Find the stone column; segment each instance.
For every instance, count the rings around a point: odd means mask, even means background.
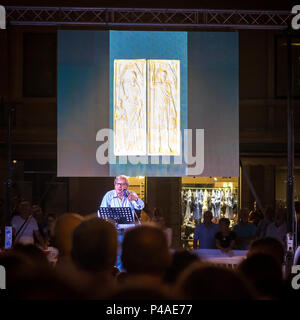
[[[146,202],[148,206],[151,211],[156,207],[161,210],[166,220],[167,226],[172,228],[173,233],[172,242],[172,248],[180,248],[181,228],[180,230],[181,216],[180,218],[181,210],[181,201],[180,197],[181,187],[181,178],[177,177],[167,178],[169,177],[148,177],[146,183]]]
[[[100,177],[98,178],[70,178],[69,183],[69,204],[70,212],[74,212],[79,213],[83,215],[92,213],[97,211],[99,205],[103,197],[107,191],[114,189],[114,177]]]

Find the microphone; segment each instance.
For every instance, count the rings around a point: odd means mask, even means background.
[[[128,194],[127,195],[127,191],[128,190],[124,189],[123,192],[124,197],[127,198]]]

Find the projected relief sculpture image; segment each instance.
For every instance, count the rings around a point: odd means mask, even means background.
[[[174,163],[174,157],[183,157],[184,152],[183,131],[188,128],[188,97],[187,83],[188,75],[187,32],[117,31],[110,30],[109,35],[109,59],[110,63],[109,82],[109,128],[113,130],[113,140],[109,145],[109,175],[114,176],[125,172],[130,176],[178,176],[185,175],[186,167],[185,161]],[[122,106],[122,118],[116,118],[116,110],[118,110]],[[136,112],[137,108],[144,110],[139,116]],[[162,162],[167,156],[171,160],[167,163]],[[125,130],[120,130],[122,123],[127,126]],[[134,119],[135,123],[131,123],[129,119]]]
[[[149,129],[148,133],[149,141],[149,155],[180,155],[180,140],[181,136],[180,131],[180,61],[176,60],[149,60],[148,63],[148,117]]]
[[[146,60],[140,59],[138,60],[115,60],[114,63],[114,155],[146,155]]]
[[[180,155],[180,140],[181,136],[180,131],[180,61],[176,60],[147,60],[142,59],[136,60],[116,60],[114,62],[114,155]],[[146,114],[148,117],[148,133],[146,137]],[[146,105],[146,95],[148,95],[148,105]],[[146,76],[146,62],[147,64],[147,70],[148,76]]]

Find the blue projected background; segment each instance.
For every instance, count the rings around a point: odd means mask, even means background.
[[[113,128],[113,59],[173,59],[180,60],[180,68],[181,132],[184,128],[197,129],[204,129],[204,169],[201,176],[239,176],[239,124],[238,101],[238,32],[182,32],[148,31],[118,31],[58,30],[58,91],[57,172],[57,176],[76,177],[89,177],[112,176],[123,174],[130,176],[186,176],[185,165],[175,165],[173,156],[170,165],[130,165],[110,164],[100,165],[96,158],[96,152],[103,143],[96,140],[97,131],[104,128]],[[109,148],[113,149],[113,140]]]

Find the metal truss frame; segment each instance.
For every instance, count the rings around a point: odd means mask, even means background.
[[[211,9],[158,9],[136,8],[94,8],[72,7],[35,7],[13,6],[6,6],[7,25],[46,26],[92,26],[115,27],[137,27],[182,28],[208,28],[243,29],[265,29],[283,30],[288,29],[293,15],[288,11],[219,10]]]

